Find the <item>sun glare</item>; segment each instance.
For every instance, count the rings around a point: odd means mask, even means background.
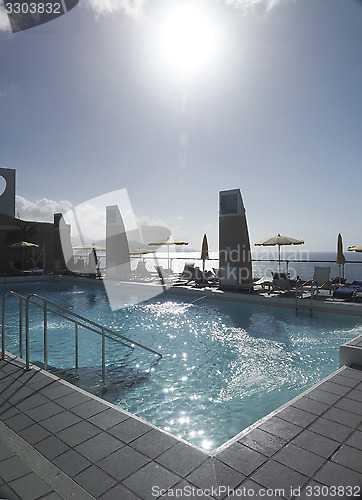
[[[183,77],[188,77],[198,73],[204,72],[212,61],[215,48],[216,29],[208,12],[195,5],[182,5],[167,14],[162,20],[159,32],[159,49],[162,59],[163,66],[166,66],[178,76]]]

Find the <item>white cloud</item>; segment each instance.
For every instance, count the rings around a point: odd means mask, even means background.
[[[4,7],[0,4],[0,31],[11,31],[11,29],[9,19]]]
[[[136,221],[139,227],[140,226],[157,226],[168,227],[168,223],[164,220],[159,217],[153,217],[142,215],[140,216],[136,216]]]
[[[44,222],[53,222],[53,217],[55,213],[63,213],[71,209],[72,205],[70,201],[64,200],[58,202],[56,201],[43,198],[34,202],[28,200],[21,196],[16,196],[16,213],[19,213],[20,218],[24,220]]]
[[[95,11],[97,17],[102,15],[113,14],[117,12],[123,12],[131,17],[138,18],[142,17],[144,15],[146,4],[150,4],[150,0],[83,0],[85,1],[81,4]],[[244,11],[245,13],[252,12],[259,8],[263,10],[270,10],[283,0],[224,0],[227,5]]]
[[[13,84],[15,83],[8,85],[1,88],[0,86],[0,98],[10,97],[14,97],[20,94],[20,86],[17,84]],[[1,32],[1,28],[0,26],[0,30]]]
[[[245,13],[254,11],[259,8],[263,10],[270,10],[281,2],[283,0],[226,0],[226,4],[239,9],[245,12]]]
[[[84,0],[83,4],[95,11],[96,15],[98,16],[106,14],[112,14],[118,12],[123,12],[132,17],[137,18],[142,17],[146,0]]]

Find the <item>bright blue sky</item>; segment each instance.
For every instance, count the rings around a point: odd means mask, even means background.
[[[193,0],[214,32],[212,59],[184,79],[167,64],[156,41],[170,8],[179,2],[166,0],[138,1],[144,11],[136,18],[119,8],[132,2],[117,0],[80,0],[80,5],[64,16],[40,27],[14,34],[7,30],[7,20],[0,17],[0,129],[0,166],[17,169],[18,210],[22,219],[68,207],[116,189],[126,188],[136,215],[144,223],[160,223],[170,227],[175,238],[188,240],[193,247],[200,248],[203,234],[207,232],[211,249],[217,250],[218,214],[218,191],[240,187],[245,204],[252,243],[278,233],[304,239],[308,250],[335,251],[338,231],[342,233],[345,246],[362,243],[361,211],[362,157],[362,0],[230,0]]]

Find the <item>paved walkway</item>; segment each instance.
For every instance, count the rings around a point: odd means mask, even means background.
[[[362,485],[362,372],[359,368],[343,367],[321,383],[259,423],[251,430],[240,434],[213,453],[204,452],[93,396],[35,367],[25,372],[23,362],[11,357],[0,363],[0,496],[9,500],[60,499],[144,500],[162,498],[232,499],[237,498],[301,499],[342,497],[351,498]],[[333,486],[340,486],[339,495],[334,495]]]

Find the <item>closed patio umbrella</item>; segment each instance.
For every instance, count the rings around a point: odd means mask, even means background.
[[[304,241],[302,240],[286,236],[282,236],[279,234],[276,236],[270,237],[256,243],[254,244],[257,246],[273,246],[278,245],[278,249],[279,273],[280,271],[280,247],[283,245],[297,245],[304,244]]]
[[[163,246],[167,246],[168,260],[168,268],[170,268],[169,249],[170,245],[178,245],[176,246],[183,245],[188,245],[188,242],[180,240],[175,240],[171,238],[166,238],[168,239],[161,240],[154,242],[148,243],[148,245],[159,246],[159,247]]]
[[[344,265],[346,261],[346,260],[343,253],[343,245],[341,233],[338,234],[337,243],[337,257],[336,261],[339,265],[339,282],[341,283],[343,277],[344,280]],[[342,274],[341,272],[342,269]]]
[[[203,273],[205,270],[205,260],[209,259],[208,247],[208,243],[206,234],[204,234],[203,241],[202,240],[201,258],[203,262]]]

